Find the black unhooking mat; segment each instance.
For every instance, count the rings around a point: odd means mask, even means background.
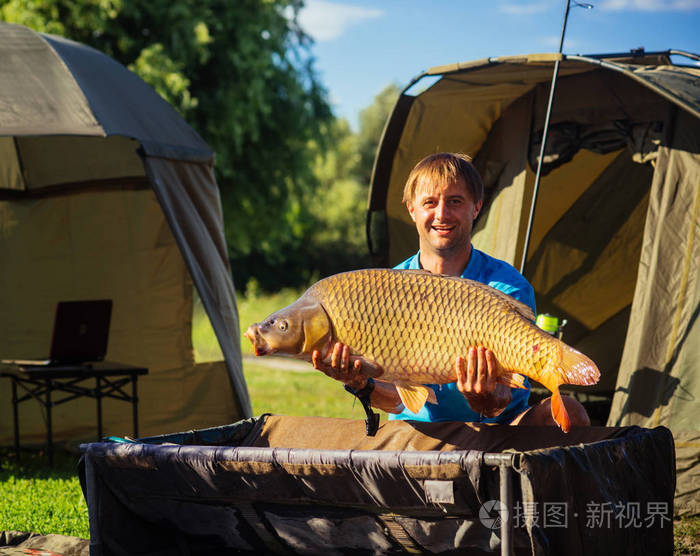
[[[226,426],[123,442],[83,444],[81,479],[89,510],[91,555],[240,554],[393,554],[397,553],[484,554],[500,553],[500,518],[511,512],[515,554],[673,554],[672,508],[675,483],[674,444],[669,429],[582,427],[565,434],[553,427],[516,427],[445,423],[389,422],[382,425],[376,437],[366,437],[364,421],[336,419],[263,416]],[[499,471],[488,454],[506,454],[513,502],[500,499]]]

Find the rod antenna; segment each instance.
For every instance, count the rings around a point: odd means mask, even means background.
[[[536,203],[541,179],[541,173],[546,144],[553,101],[565,36],[566,28],[570,9],[572,2],[576,7],[580,7],[586,9],[591,9],[595,6],[589,3],[576,0],[565,0],[565,9],[562,26],[558,51],[559,55],[555,61],[544,125],[536,174],[530,211],[520,270],[523,275],[527,257],[533,224]]]

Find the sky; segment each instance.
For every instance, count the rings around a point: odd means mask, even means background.
[[[557,52],[567,0],[307,0],[299,16],[300,25],[314,40],[311,51],[320,80],[325,84],[336,116],[345,117],[356,130],[359,111],[371,105],[375,96],[389,84],[396,83],[402,88],[423,71],[435,66],[496,56],[551,52]],[[700,54],[700,0],[591,0],[592,9],[581,7],[572,0],[563,49],[564,54],[593,54],[626,52],[643,46],[647,52],[674,49]],[[674,58],[674,62],[694,63],[690,60]]]

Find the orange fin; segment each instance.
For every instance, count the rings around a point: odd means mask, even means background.
[[[398,394],[405,407],[409,409],[412,412],[417,414],[427,401],[437,404],[437,400],[434,391],[429,387],[407,383],[398,383],[396,386]]]
[[[511,388],[515,388],[528,389],[524,382],[525,378],[524,376],[517,373],[514,373],[505,371],[498,376],[497,382],[505,385]]]
[[[562,357],[558,372],[562,383],[581,385],[592,385],[597,383],[600,377],[600,373],[597,367],[593,361],[583,354],[567,345],[562,342]]]
[[[561,396],[558,387],[556,387],[552,390],[551,403],[551,411],[554,420],[566,434],[570,429],[570,419],[567,411],[565,407]]]

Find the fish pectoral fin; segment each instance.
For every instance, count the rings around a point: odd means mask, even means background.
[[[527,389],[527,386],[525,384],[525,377],[520,374],[512,372],[505,371],[498,376],[497,382],[505,385],[511,388],[516,388]]]
[[[395,385],[399,396],[405,407],[409,409],[413,413],[417,414],[427,401],[436,404],[437,400],[434,391],[429,387],[407,383],[400,383]]]

